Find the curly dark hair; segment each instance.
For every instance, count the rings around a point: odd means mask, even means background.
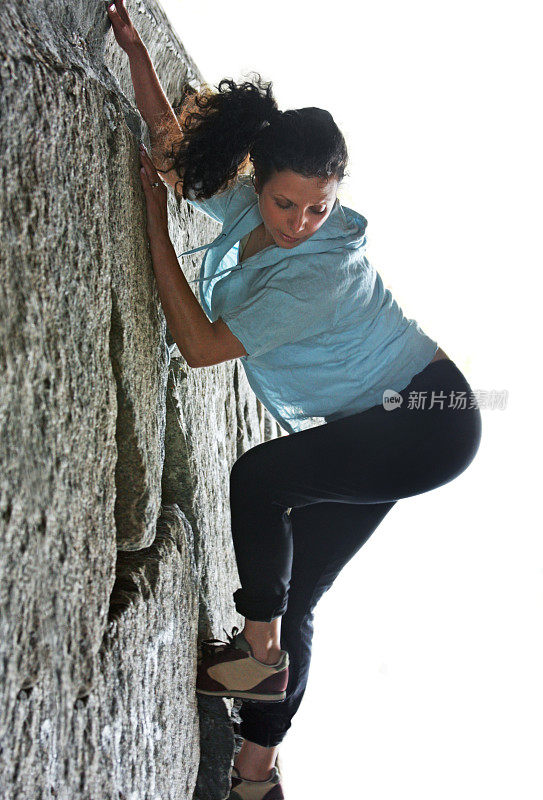
[[[275,171],[289,169],[306,177],[317,177],[325,180],[335,175],[339,183],[344,178],[348,157],[345,139],[328,111],[314,107],[310,107],[280,112],[272,92],[272,83],[263,81],[259,73],[253,73],[255,79],[237,84],[227,77],[220,81],[215,93],[208,88],[198,91],[186,84],[179,105],[175,109],[183,137],[172,145],[169,156],[183,186],[182,197],[192,196],[197,199],[207,199],[226,188],[252,163],[254,185],[260,190]]]

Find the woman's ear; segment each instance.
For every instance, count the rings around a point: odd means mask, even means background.
[[[255,173],[253,172],[251,176],[251,180],[256,193],[260,195],[259,183]]]

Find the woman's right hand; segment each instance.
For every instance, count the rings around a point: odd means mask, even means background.
[[[107,7],[108,14],[116,40],[122,49],[129,55],[137,47],[141,46],[142,41],[130,18],[125,4],[125,0],[108,0]]]

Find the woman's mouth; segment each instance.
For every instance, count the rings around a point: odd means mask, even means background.
[[[293,243],[299,241],[299,239],[298,238],[290,237],[281,232],[279,232],[281,236],[286,242]]]

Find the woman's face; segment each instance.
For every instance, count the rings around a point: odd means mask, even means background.
[[[325,221],[331,212],[336,199],[338,184],[336,176],[325,181],[315,177],[308,178],[290,170],[283,170],[272,174],[259,193],[259,208],[268,236],[280,247],[290,249],[295,247],[312,236]]]

